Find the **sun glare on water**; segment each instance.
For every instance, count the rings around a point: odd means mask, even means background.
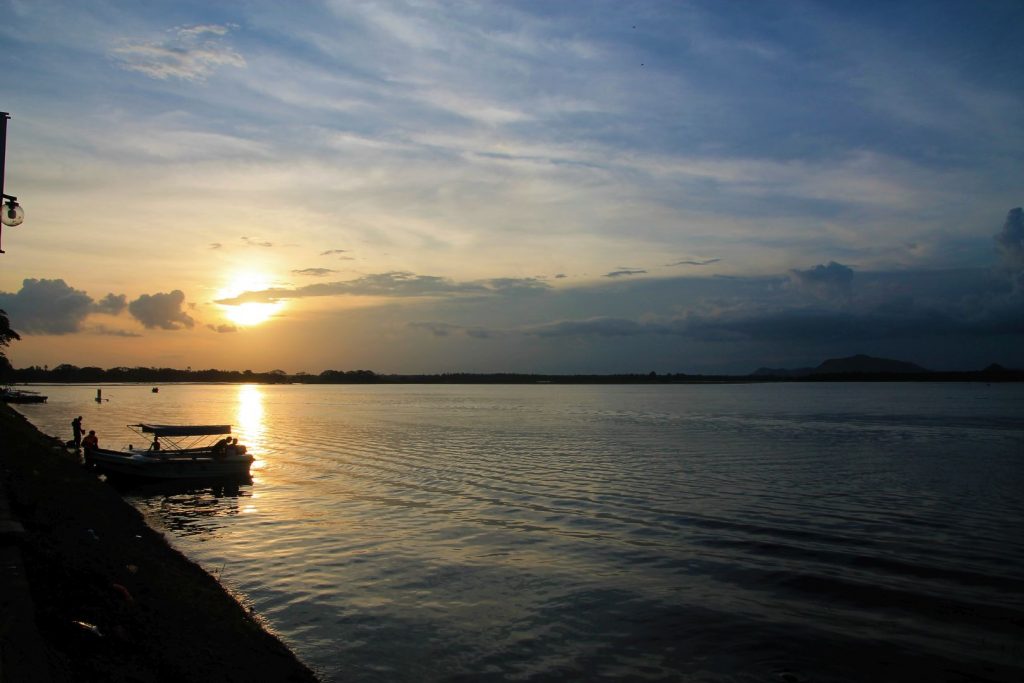
[[[264,322],[282,310],[284,306],[283,302],[278,301],[269,303],[257,302],[249,302],[238,304],[221,304],[223,315],[232,323],[242,326],[254,326]],[[229,283],[216,293],[215,300],[231,299],[247,292],[256,292],[268,289],[272,286],[269,278],[261,274],[255,273],[235,273]]]

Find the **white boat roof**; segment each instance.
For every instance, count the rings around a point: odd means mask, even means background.
[[[128,425],[137,428],[144,433],[150,433],[157,437],[174,437],[212,435],[231,434],[231,425],[161,425],[144,423],[144,424]]]

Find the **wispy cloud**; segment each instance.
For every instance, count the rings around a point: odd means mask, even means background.
[[[720,262],[723,259],[717,258],[711,258],[707,259],[694,259],[682,260],[667,264],[666,267],[683,266],[683,265],[700,266],[708,265]]]
[[[293,274],[317,277],[323,277],[337,272],[336,270],[325,268],[320,268],[310,267],[312,268],[294,269],[291,271]]]
[[[202,81],[216,69],[226,66],[240,68],[246,65],[245,59],[222,40],[228,33],[231,27],[219,25],[198,25],[172,29],[162,40],[150,41],[127,41],[113,50],[113,54],[118,58],[125,69],[139,72],[156,79],[163,80],[172,78],[195,81]]]
[[[109,336],[125,338],[138,338],[144,336],[136,331],[108,327],[104,325],[92,325],[83,331],[102,336]]]
[[[521,330],[524,334],[542,337],[593,336],[604,337],[621,337],[651,334],[665,334],[670,332],[669,328],[661,324],[609,317],[596,317],[582,320],[564,320],[528,327]]]
[[[613,278],[643,274],[645,274],[649,271],[643,269],[620,267],[620,269],[606,273],[604,277]]]
[[[407,324],[410,329],[426,331],[436,337],[447,337],[457,335],[462,335],[473,338],[482,339],[490,339],[508,334],[507,332],[494,329],[490,329],[480,326],[465,326],[446,323],[428,322],[415,322]]]
[[[253,247],[270,248],[274,246],[274,243],[269,241],[257,239],[253,239],[246,236],[242,236],[241,239],[245,245]]]
[[[235,305],[254,302],[274,302],[287,299],[334,296],[371,296],[404,298],[409,297],[422,297],[505,294],[546,291],[550,286],[536,278],[501,278],[486,280],[461,282],[438,276],[418,275],[406,272],[389,272],[364,276],[355,280],[313,284],[295,288],[274,288],[258,291],[245,292],[236,296],[215,302],[224,305]]]

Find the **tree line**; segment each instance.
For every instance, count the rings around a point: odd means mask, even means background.
[[[290,374],[282,370],[274,370],[263,372],[210,369],[184,369],[153,367],[117,367],[105,369],[93,366],[80,367],[70,364],[61,364],[52,368],[38,365],[17,369],[8,366],[3,372],[5,382],[12,383],[158,383],[183,382],[206,383],[253,383],[282,384],[286,383],[333,384],[421,383],[425,384],[522,383],[625,383],[678,381],[687,375],[655,374],[571,375],[552,375],[505,373],[468,373],[410,374],[379,374],[369,370],[345,370],[329,369],[317,374],[303,372]]]
[[[213,369],[181,369],[161,367],[117,367],[105,369],[93,366],[81,367],[69,364],[61,364],[51,368],[44,366],[33,366],[17,369],[8,369],[6,373],[9,382],[26,383],[158,383],[181,382],[232,383],[367,383],[377,381],[377,374],[368,370],[356,370],[348,371],[328,370],[316,375],[305,373],[289,374],[280,369],[262,372]]]

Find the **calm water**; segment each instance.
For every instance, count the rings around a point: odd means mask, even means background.
[[[69,420],[79,413],[105,446],[120,447],[132,440],[124,425],[133,422],[230,422],[257,457],[252,484],[233,490],[141,491],[129,497],[182,551],[216,574],[328,681],[664,680],[724,681],[1023,680],[1024,667],[1024,386],[971,384],[798,384],[710,386],[161,386],[104,386],[105,403],[94,403],[95,387],[47,387],[48,405],[19,407],[42,430],[70,439]]]

